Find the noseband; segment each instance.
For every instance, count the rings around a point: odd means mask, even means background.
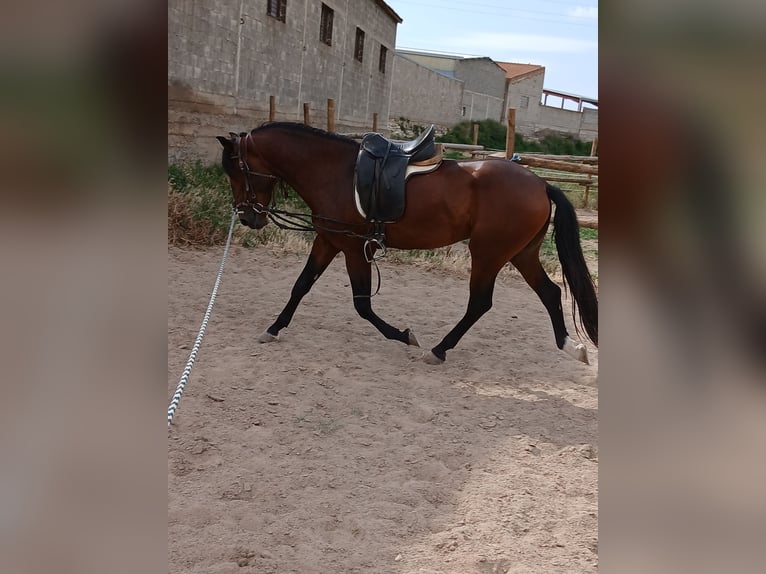
[[[234,207],[237,211],[238,215],[242,215],[245,208],[250,207],[258,214],[267,213],[270,209],[255,200],[255,195],[250,180],[251,175],[275,180],[280,179],[273,175],[256,172],[250,169],[247,163],[246,157],[248,141],[252,137],[249,132],[243,135],[231,134],[237,139],[238,155],[231,155],[231,159],[237,159],[239,167],[245,178],[245,185],[246,197],[245,201],[235,204]]]

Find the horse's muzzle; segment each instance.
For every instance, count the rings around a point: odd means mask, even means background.
[[[267,215],[265,212],[257,212],[250,207],[246,207],[238,212],[240,223],[252,229],[261,229],[266,226],[268,222]]]
[[[241,212],[239,215],[240,223],[250,228],[258,230],[261,229],[267,225],[268,221],[265,213],[255,213],[251,211],[249,212]]]

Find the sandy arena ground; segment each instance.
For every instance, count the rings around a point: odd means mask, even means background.
[[[334,262],[300,306],[293,321],[274,344],[258,344],[255,339],[280,313],[305,258],[279,254],[266,247],[248,249],[236,246],[231,249],[211,320],[169,436],[168,471],[169,573],[327,573],[586,573],[597,571],[597,404],[597,350],[588,343],[592,365],[583,365],[555,348],[548,315],[532,290],[517,275],[504,278],[496,287],[493,307],[448,354],[445,365],[431,367],[420,360],[422,350],[386,340],[355,313],[342,255]],[[377,314],[399,328],[412,327],[425,349],[434,346],[462,316],[469,292],[465,277],[382,261],[382,292],[372,300]],[[168,247],[168,398],[173,394],[204,316],[223,249],[186,250]],[[570,299],[563,302],[571,334]]]

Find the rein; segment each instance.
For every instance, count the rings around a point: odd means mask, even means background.
[[[281,210],[274,207],[264,209],[271,222],[281,229],[295,231],[314,232],[318,228],[324,232],[340,233],[350,236],[365,239],[364,254],[367,261],[375,266],[377,277],[377,286],[375,292],[371,295],[354,295],[353,298],[370,298],[378,294],[381,286],[381,275],[377,261],[386,255],[386,246],[372,234],[363,235],[347,230],[315,226],[312,220],[316,219],[344,225],[362,225],[360,224],[350,224],[331,218]],[[381,254],[376,258],[372,246],[376,246],[381,249]]]

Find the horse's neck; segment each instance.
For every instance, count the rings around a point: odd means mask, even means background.
[[[348,149],[344,143],[315,136],[304,135],[292,145],[272,146],[267,160],[280,177],[290,185],[303,199],[310,208],[314,211],[321,208],[321,204],[326,198],[322,196],[322,189],[317,182],[323,179],[320,174],[325,173],[329,170],[341,170],[345,160],[349,154],[353,155],[353,149]],[[334,184],[342,186],[343,182],[336,178]]]

